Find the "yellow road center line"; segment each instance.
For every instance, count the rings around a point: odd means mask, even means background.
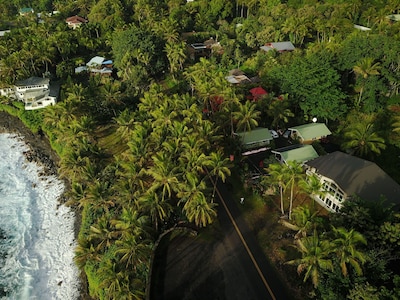
[[[236,223],[227,206],[223,198],[218,189],[216,189],[216,191],[221,200],[222,203],[232,223],[242,242],[252,261],[257,271],[268,291],[273,300],[276,300],[276,298],[272,291],[263,274],[247,244]]]

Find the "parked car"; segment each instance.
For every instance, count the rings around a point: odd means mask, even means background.
[[[270,132],[273,138],[279,138],[279,133],[278,135],[277,131],[271,129]]]
[[[289,138],[291,134],[291,131],[290,130],[286,130],[282,136],[285,138]]]

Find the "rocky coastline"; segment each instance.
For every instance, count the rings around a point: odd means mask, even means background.
[[[51,147],[49,141],[46,136],[39,134],[34,134],[25,126],[21,120],[0,110],[0,133],[13,133],[22,139],[29,149],[23,153],[29,162],[34,162],[43,168],[43,173],[38,175],[45,176],[58,176],[58,169],[59,157],[55,151]],[[74,226],[75,236],[76,240],[80,229],[81,219],[80,213],[78,209],[73,208],[75,213],[75,222]],[[87,291],[86,280],[81,277],[81,295],[80,299],[91,299],[88,295]],[[68,181],[64,179],[59,179],[64,181],[65,189],[63,196],[59,200],[61,206],[66,200],[66,195],[70,186]]]

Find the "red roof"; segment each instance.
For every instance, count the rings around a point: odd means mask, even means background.
[[[68,23],[72,23],[76,24],[81,23],[86,23],[87,21],[87,20],[79,16],[73,16],[66,19],[67,24]]]
[[[266,92],[262,87],[256,87],[252,89],[250,89],[251,96],[247,96],[247,98],[251,100],[256,101],[262,97],[263,96],[268,94],[267,90]]]
[[[251,88],[250,93],[254,96],[252,97],[257,97],[268,94],[267,91],[266,91],[261,87],[256,87],[252,89]]]

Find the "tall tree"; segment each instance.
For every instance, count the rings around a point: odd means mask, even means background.
[[[295,161],[289,161],[284,169],[286,174],[285,176],[286,178],[286,184],[285,182],[286,187],[290,189],[290,194],[289,215],[289,220],[291,220],[292,209],[293,205],[294,195],[295,188],[297,187],[299,182],[303,179],[304,175],[304,172],[302,166],[299,162]]]
[[[360,83],[359,87],[357,88],[359,91],[359,95],[358,99],[355,104],[356,108],[360,105],[363,93],[368,77],[372,75],[379,75],[380,73],[379,71],[381,67],[379,62],[374,63],[374,59],[370,57],[366,57],[359,61],[356,66],[354,66],[353,70],[359,79]]]
[[[295,239],[303,238],[306,237],[309,232],[317,229],[317,228],[321,223],[321,218],[318,216],[318,212],[310,210],[307,206],[297,206],[293,211],[293,217],[291,222],[288,222],[282,219],[281,218],[280,223],[292,230],[297,231],[295,235]]]
[[[344,101],[345,95],[340,88],[340,80],[338,72],[334,69],[329,59],[329,55],[325,55],[322,53],[310,53],[303,57],[296,57],[286,66],[280,69],[276,74],[278,82],[280,82],[282,91],[288,93],[295,105],[299,106],[306,118],[315,117],[330,120],[334,120],[340,118],[346,110]]]
[[[286,165],[285,165],[278,163],[273,163],[275,164],[270,164],[267,169],[268,175],[269,176],[264,176],[262,182],[266,184],[266,185],[273,184],[271,185],[276,185],[279,187],[280,201],[280,208],[282,216],[285,214],[284,203],[284,192],[286,187],[287,175],[286,170],[285,172]]]
[[[363,235],[353,229],[349,231],[342,227],[338,228],[332,227],[335,238],[332,243],[335,245],[335,251],[338,258],[342,273],[344,276],[348,276],[348,269],[347,264],[349,264],[353,267],[359,277],[363,272],[360,264],[364,264],[367,259],[365,254],[357,249],[358,244],[368,244]]]
[[[212,223],[217,215],[216,208],[216,203],[210,203],[206,201],[205,197],[197,197],[188,202],[184,207],[184,211],[187,217],[190,222],[194,222],[196,226],[203,227],[207,226],[207,225]]]
[[[383,150],[386,148],[385,141],[377,132],[371,118],[359,119],[357,123],[352,123],[344,129],[344,136],[345,142],[341,145],[345,149],[351,149],[356,154],[363,157],[369,157],[373,154],[380,154],[382,149]]]
[[[314,231],[313,235],[308,237],[303,238],[298,240],[296,244],[297,248],[302,254],[302,258],[291,260],[286,263],[292,265],[297,265],[297,271],[299,275],[305,271],[304,279],[305,283],[310,277],[315,288],[318,286],[320,277],[322,271],[326,270],[333,271],[333,265],[332,261],[330,257],[332,251],[332,247],[328,240],[321,240],[318,235],[317,231]]]
[[[228,166],[229,160],[227,157],[225,157],[221,151],[217,151],[219,152],[212,152],[209,157],[207,165],[209,168],[209,174],[211,177],[215,177],[213,180],[213,190],[212,199],[214,199],[215,195],[216,187],[218,180],[221,179],[223,183],[224,181],[225,183],[226,177],[231,175],[231,172]]]
[[[237,131],[249,131],[254,128],[258,126],[258,120],[261,114],[261,112],[257,110],[256,104],[246,100],[245,104],[243,104],[239,103],[238,110],[233,112],[232,116],[236,123],[236,127]]]

